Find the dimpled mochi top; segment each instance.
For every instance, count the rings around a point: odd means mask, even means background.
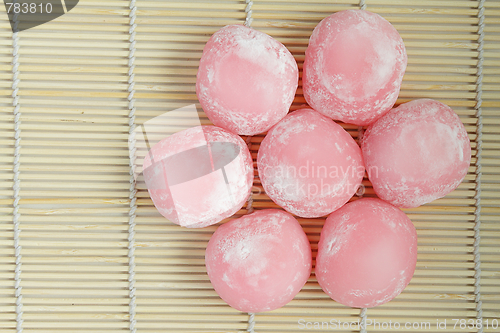
[[[196,88],[197,96],[205,112],[211,121],[216,125],[237,134],[244,135],[253,135],[265,132],[287,114],[294,97],[298,84],[298,66],[292,55],[285,46],[267,34],[258,31],[241,25],[229,25],[216,32],[205,45],[201,59],[197,76]]]
[[[254,175],[251,155],[245,142],[237,135],[215,126],[196,126],[174,134],[160,141],[152,147],[144,159],[143,166],[144,178],[151,198],[155,206],[161,214],[175,224],[190,228],[202,228],[219,222],[235,213],[244,205],[251,191]]]
[[[369,178],[377,195],[381,198],[399,207],[407,208],[416,207],[442,197],[457,188],[467,174],[471,158],[471,149],[467,131],[456,113],[448,106],[440,102],[428,99],[420,99],[403,104],[387,113],[368,128],[362,141],[362,151]]]
[[[303,79],[303,85],[304,95],[309,105],[319,112],[334,119],[362,126],[368,125],[390,110],[397,99],[407,63],[407,56],[403,41],[396,29],[386,20],[377,14],[364,10],[348,10],[338,12],[327,17],[318,24],[311,35],[305,57]]]
[[[327,218],[323,227],[318,245],[318,254],[316,260],[316,276],[322,289],[336,301],[351,307],[373,307],[388,302],[401,293],[410,281],[415,271],[417,258],[417,235],[416,230],[411,221],[401,210],[377,198],[364,198],[347,204],[333,213]]]
[[[267,195],[276,203],[292,214],[307,218],[323,216],[329,214],[343,205],[354,195],[362,181],[365,170],[363,164],[361,150],[349,133],[331,119],[311,109],[300,109],[289,114],[269,131],[260,146],[257,158],[258,174]]]
[[[291,214],[275,209],[265,209],[244,216],[221,225],[212,236],[207,246],[205,260],[208,275],[215,290],[223,300],[239,311],[250,312],[257,312],[274,310],[291,301],[304,285],[311,274],[312,256],[310,244],[306,235],[300,224]]]

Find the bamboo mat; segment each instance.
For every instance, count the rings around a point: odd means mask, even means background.
[[[280,40],[290,49],[302,69],[305,49],[314,26],[327,15],[340,10],[361,8],[356,0],[256,0],[251,3],[230,0],[162,1],[81,0],[71,12],[53,21],[13,36],[3,4],[0,8],[0,332],[62,333],[67,332],[246,332],[300,332],[316,322],[359,321],[400,324],[399,329],[373,324],[366,331],[399,332],[474,332],[482,330],[469,325],[478,318],[490,324],[483,332],[500,332],[491,326],[500,314],[500,1],[438,0],[365,0],[366,8],[387,18],[401,33],[408,51],[408,65],[398,104],[417,98],[435,98],[451,106],[460,116],[471,138],[473,159],[468,175],[458,189],[444,198],[418,208],[405,210],[418,230],[418,266],[410,285],[395,300],[367,311],[346,307],[332,301],[319,287],[314,274],[293,301],[281,309],[251,316],[228,307],[213,291],[204,268],[204,249],[216,226],[191,231],[169,223],[157,213],[139,176],[136,192],[130,164],[138,175],[147,148],[142,144],[129,148],[129,133],[137,126],[166,112],[196,103],[195,77],[204,42],[217,30],[226,24],[243,24],[248,15],[251,26]],[[315,257],[323,219],[299,219],[310,239]],[[254,209],[274,207],[256,178],[253,191]],[[254,160],[263,135],[251,137],[251,149]],[[365,331],[357,326],[335,328],[330,326],[328,331],[349,332]],[[292,110],[305,103],[300,86]],[[174,132],[184,125],[181,119],[167,130]],[[343,125],[357,139],[358,127]],[[447,319],[447,330],[438,330],[436,324]],[[366,197],[375,194],[365,178]],[[210,123],[199,108],[201,123]],[[236,216],[247,213],[243,208]]]

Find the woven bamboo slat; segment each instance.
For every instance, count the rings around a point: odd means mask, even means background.
[[[71,12],[43,25],[19,33],[18,102],[20,106],[19,193],[13,191],[16,138],[13,90],[14,38],[2,0],[0,6],[0,332],[60,333],[187,332],[247,332],[250,316],[230,308],[218,297],[209,282],[204,265],[204,248],[217,226],[192,230],[173,225],[158,214],[149,197],[142,175],[142,162],[148,150],[144,142],[136,142],[137,192],[131,201],[129,154],[129,61],[131,0],[81,0]],[[477,326],[461,328],[459,319],[469,324],[481,316],[486,332],[499,332],[492,324],[500,318],[500,0],[365,0],[366,8],[383,16],[398,29],[406,45],[409,61],[397,105],[418,98],[435,98],[453,107],[467,128],[472,147],[472,164],[462,185],[446,197],[417,208],[404,210],[416,227],[419,238],[417,270],[409,286],[394,301],[366,311],[367,331],[398,332],[479,332]],[[169,111],[195,104],[201,124],[211,124],[197,101],[194,87],[197,68],[204,44],[214,32],[226,24],[244,24],[246,0],[136,1],[134,90],[135,122],[137,126]],[[339,10],[360,8],[359,0],[254,0],[251,5],[252,27],[273,36],[287,46],[302,69],[308,38],[318,21]],[[362,320],[361,311],[334,302],[320,289],[314,274],[293,301],[281,309],[255,315],[254,332],[297,333],[319,325],[340,332],[365,332],[359,325],[331,327],[331,321],[353,323]],[[152,128],[150,139],[155,141],[190,125],[190,119],[178,118]],[[315,258],[323,219],[298,219],[310,239]],[[277,207],[266,195],[257,177],[253,189],[254,209]],[[129,216],[131,202],[137,204],[133,242],[135,266],[131,266]],[[251,150],[254,160],[264,134],[251,137]],[[306,104],[300,84],[291,110]],[[376,196],[368,179],[364,179],[365,197]],[[357,126],[341,124],[355,139],[359,135]],[[399,329],[373,325],[373,323],[400,323]],[[15,211],[19,212],[19,234],[14,225]],[[437,329],[436,324],[447,320],[446,330]],[[485,25],[481,36],[479,27],[483,16]],[[234,217],[248,213],[244,207]],[[480,64],[483,76],[479,85]]]

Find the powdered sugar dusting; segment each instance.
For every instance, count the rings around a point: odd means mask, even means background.
[[[379,197],[399,207],[416,207],[442,197],[455,189],[465,177],[470,163],[470,142],[466,131],[458,116],[452,109],[440,102],[428,99],[420,99],[403,104],[389,112],[369,127],[365,133],[361,146],[367,168],[378,168],[378,177],[370,177],[375,191]]]
[[[273,235],[260,234],[258,235],[253,235],[246,235],[241,237],[236,244],[224,251],[223,260],[226,262],[231,262],[236,269],[244,267],[247,268],[244,271],[247,276],[259,276],[269,265],[267,257],[263,251],[266,244],[273,240]],[[258,281],[255,279],[249,279],[250,283],[256,286]]]
[[[321,288],[335,300],[345,305],[353,307],[372,307],[388,302],[402,292],[410,280],[415,267],[417,242],[415,229],[407,216],[399,209],[379,199],[371,198],[362,198],[346,205],[330,215],[327,219],[323,228],[318,246],[318,254],[316,264],[316,275]]]
[[[330,240],[326,245],[327,252],[329,256],[333,256],[341,250],[341,248],[347,244],[351,236],[351,233],[356,230],[357,227],[356,224],[350,222],[348,213],[342,217],[342,218],[338,223],[332,232],[332,236]]]
[[[274,209],[256,210],[252,213],[233,220],[220,226],[211,238],[207,247],[205,259],[208,275],[217,293],[230,305],[241,311],[248,312],[258,312],[271,310],[282,306],[290,301],[304,285],[311,273],[312,260],[311,249],[306,235],[297,220],[291,215],[281,210]]]
[[[144,158],[143,169],[153,170],[146,175],[150,181],[159,180],[165,181],[167,175],[159,176],[165,171],[161,168],[151,168],[151,156],[155,162],[162,161],[172,156],[193,148],[207,146],[207,143],[222,142],[238,145],[239,153],[230,163],[225,166],[225,170],[229,185],[225,182],[221,170],[214,171],[202,177],[171,186],[157,186],[148,189],[155,206],[162,215],[176,224],[190,228],[201,228],[218,222],[232,215],[241,208],[250,193],[253,180],[253,166],[250,153],[246,144],[239,136],[214,126],[198,126],[177,133],[157,143]],[[205,184],[210,184],[205,190]],[[230,186],[231,193],[227,192]]]
[[[303,82],[305,98],[312,107],[323,114],[338,120],[359,125],[368,125],[390,110],[397,98],[407,62],[406,52],[403,41],[396,30],[389,22],[378,15],[367,11],[353,10],[348,10],[336,13],[324,19],[315,29],[310,39],[304,64],[304,73]],[[340,56],[340,63],[333,61],[335,56]],[[354,61],[360,62],[355,66],[350,62]]]
[[[240,25],[230,25],[221,29],[214,34],[205,46],[198,71],[196,89],[198,98],[209,119],[216,125],[241,135],[254,135],[266,131],[286,115],[294,98],[298,83],[298,66],[292,55],[285,46],[265,33]]]
[[[270,130],[262,142],[257,157],[257,162],[260,178],[266,192],[272,200],[288,211],[302,217],[315,217],[327,215],[347,202],[355,192],[364,175],[364,168],[361,157],[359,147],[348,133],[330,119],[311,109],[300,109],[288,115]],[[305,174],[300,170],[306,170]]]

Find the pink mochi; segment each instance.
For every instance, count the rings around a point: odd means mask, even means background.
[[[144,177],[151,198],[155,206],[162,215],[174,223],[189,228],[200,228],[217,223],[237,212],[245,203],[249,195],[253,184],[254,174],[252,158],[245,142],[238,136],[221,128],[213,126],[197,126],[177,133],[162,140],[153,146],[145,158],[143,163]]]
[[[229,25],[216,32],[205,45],[199,66],[196,85],[197,96],[205,112],[211,121],[216,125],[241,135],[253,135],[265,132],[286,115],[293,100],[298,84],[298,67],[294,58],[285,46],[265,33],[240,25]]]
[[[420,99],[403,104],[392,110],[368,128],[362,141],[362,151],[369,178],[377,195],[381,198],[399,207],[406,208],[417,207],[446,195],[458,187],[467,174],[471,159],[471,147],[467,132],[459,117],[451,108],[440,102],[428,99]]]
[[[303,72],[303,89],[305,98],[309,105],[319,112],[333,119],[362,126],[368,125],[390,110],[397,99],[407,63],[407,55],[403,41],[396,29],[386,20],[379,15],[365,10],[344,10],[331,15],[322,20],[315,28],[310,38],[308,47],[306,51]]]
[[[321,288],[333,299],[342,304],[353,307],[373,307],[388,302],[400,294],[410,281],[415,271],[417,258],[417,233],[410,219],[399,209],[379,199],[369,198],[363,198],[347,204],[330,215],[324,224],[318,246],[315,273]]]
[[[330,119],[311,109],[300,109],[288,115],[270,130],[262,142],[258,152],[257,161],[259,176],[265,191],[272,200],[289,212],[301,217],[317,217],[326,215],[341,207],[354,195],[362,181],[365,170],[363,164],[360,148],[350,135],[339,125]]]
[[[242,217],[221,225],[212,236],[207,246],[205,258],[207,272],[214,289],[224,301],[237,310],[245,312],[258,312],[274,310],[290,302],[304,285],[310,276],[312,265],[311,247],[306,235],[297,220],[291,215],[283,211],[275,209],[265,209]]]

